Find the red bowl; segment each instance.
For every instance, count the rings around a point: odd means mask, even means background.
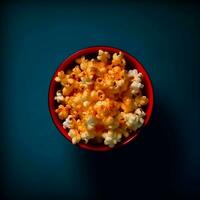
[[[143,128],[147,125],[150,119],[153,109],[154,100],[153,89],[151,81],[148,74],[141,63],[134,57],[126,52],[120,49],[112,47],[104,46],[93,46],[95,47],[90,47],[83,49],[80,50],[76,52],[69,57],[64,60],[59,66],[53,76],[50,83],[48,96],[48,100],[49,110],[53,121],[56,126],[62,135],[71,142],[71,139],[66,129],[63,128],[62,124],[57,115],[55,112],[56,106],[57,105],[55,100],[54,99],[59,83],[55,82],[54,80],[57,75],[58,71],[65,70],[69,67],[73,67],[74,62],[76,58],[83,56],[97,55],[98,50],[101,49],[101,50],[110,52],[112,54],[116,52],[118,53],[119,51],[123,52],[125,58],[127,62],[127,66],[131,68],[135,68],[140,72],[143,74],[144,93],[148,97],[149,101],[149,102],[145,109],[146,114],[142,128],[131,134],[127,138],[123,138],[121,142],[120,142],[113,148],[111,148],[105,145],[86,144],[82,143],[76,144],[81,148],[93,151],[108,151],[126,145],[135,140],[141,130]]]

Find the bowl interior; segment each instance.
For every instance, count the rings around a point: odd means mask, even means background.
[[[70,141],[71,141],[71,139],[68,135],[68,134],[67,130],[63,128],[62,123],[57,116],[56,112],[55,114],[55,109],[57,108],[58,104],[54,99],[56,92],[60,87],[60,84],[54,81],[55,78],[58,72],[62,70],[65,71],[75,66],[75,59],[84,56],[87,58],[94,58],[97,56],[98,52],[99,49],[110,52],[112,54],[116,52],[118,53],[120,51],[124,53],[124,56],[127,63],[126,68],[127,69],[131,69],[135,68],[140,72],[143,74],[143,81],[144,87],[143,94],[147,96],[149,100],[149,101],[148,105],[143,109],[146,113],[144,124],[141,129],[140,129],[135,132],[130,134],[128,138],[123,138],[121,142],[117,144],[114,148],[117,148],[126,144],[134,140],[143,127],[145,127],[149,121],[152,112],[153,106],[153,90],[151,81],[146,71],[140,62],[135,58],[126,52],[122,50],[116,48],[104,46],[97,46],[95,47],[91,47],[83,49],[75,53],[62,62],[56,71],[52,78],[49,89],[48,102],[49,100],[49,108],[52,119],[58,129],[62,134],[62,135]],[[109,147],[102,144],[94,144],[90,143],[86,144],[81,142],[81,143],[77,144],[82,148],[95,151],[108,151],[114,149]]]

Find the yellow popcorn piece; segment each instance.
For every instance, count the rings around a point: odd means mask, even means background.
[[[63,87],[62,92],[63,96],[67,96],[73,91],[73,87],[68,86],[64,86],[66,87]]]
[[[65,106],[61,105],[59,105],[57,109],[54,111],[59,114],[58,115],[59,119],[63,120],[66,119],[67,115],[68,117],[68,110]]]
[[[110,116],[108,117],[104,119],[103,118],[103,123],[106,127],[108,129],[113,130],[117,128],[118,128],[119,124],[119,123],[116,119],[116,118]]]
[[[126,113],[133,112],[136,108],[136,104],[133,99],[129,98],[124,98],[123,103],[121,105],[122,110]]]
[[[95,62],[95,66],[97,70],[96,74],[97,76],[101,76],[105,74],[107,72],[108,66],[107,67],[106,63],[102,62]]]
[[[61,71],[57,73],[59,74],[55,77],[55,81],[57,82],[61,82],[65,77],[65,75],[64,71]]]
[[[82,58],[77,58],[75,61],[76,63],[80,65],[82,63],[87,61],[85,58],[85,56],[80,57]]]
[[[117,53],[119,54],[115,53],[113,55],[112,60],[112,64],[115,66],[119,65],[120,66],[124,67],[126,64],[126,62],[123,56],[123,53],[121,52]]]
[[[103,101],[105,98],[105,93],[101,90],[99,90],[95,93],[97,93],[97,99],[101,101]]]
[[[73,73],[77,75],[81,73],[81,70],[78,64],[77,66],[75,66],[72,70]]]
[[[144,106],[148,104],[148,98],[145,96],[137,96],[135,99],[135,101],[138,107],[140,107]]]

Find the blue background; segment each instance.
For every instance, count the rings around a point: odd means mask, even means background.
[[[126,1],[122,3],[113,1],[96,3],[92,2],[56,3],[43,1],[42,3],[23,2],[19,3],[4,3],[1,9],[1,68],[2,119],[1,144],[2,176],[3,191],[2,196],[6,199],[81,199],[98,199],[130,197],[134,199],[169,199],[173,197],[177,199],[188,199],[200,197],[200,150],[199,143],[200,139],[199,130],[199,82],[200,22],[199,5],[186,3],[133,3]],[[47,98],[50,80],[58,65],[69,55],[82,48],[94,45],[107,45],[117,47],[129,52],[141,61],[149,73],[154,86],[156,100],[154,113],[151,124],[135,142],[128,146],[119,150],[107,153],[95,153],[82,150],[72,145],[61,136],[52,122],[48,109]]]

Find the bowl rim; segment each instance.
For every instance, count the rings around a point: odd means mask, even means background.
[[[72,62],[77,58],[84,55],[86,56],[93,53],[97,53],[99,49],[110,52],[117,52],[121,51],[134,65],[137,64],[140,69],[139,71],[143,70],[142,74],[145,75],[148,85],[144,87],[148,87],[149,95],[149,102],[147,106],[149,110],[148,111],[148,115],[146,115],[144,125],[133,134],[126,138],[120,142],[113,148],[111,148],[105,145],[102,145],[95,147],[92,145],[87,144],[83,143],[78,143],[76,146],[80,147],[82,149],[99,152],[102,152],[114,150],[127,145],[128,144],[132,142],[137,138],[139,134],[149,123],[153,112],[154,106],[154,91],[152,82],[148,73],[141,62],[133,56],[126,51],[123,50],[115,47],[102,45],[104,46],[96,45],[98,46],[90,46],[83,48],[80,49],[68,56],[59,64],[50,80],[49,88],[48,93],[48,106],[51,118],[54,124],[62,136],[63,136],[71,143],[71,139],[68,135],[68,134],[67,130],[62,127],[62,123],[59,120],[53,108],[55,94],[53,92],[53,86],[57,85],[56,84],[54,80],[58,72],[58,71],[63,70],[59,68],[63,68],[67,69]]]

